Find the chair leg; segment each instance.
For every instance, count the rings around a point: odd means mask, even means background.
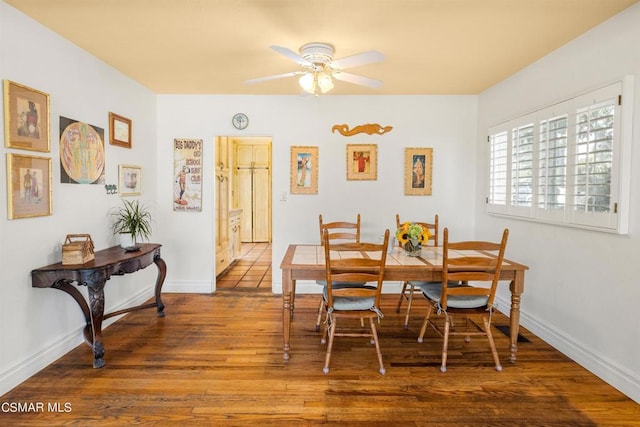
[[[320,307],[319,305],[317,320],[315,328],[316,332],[320,330],[320,324],[322,320],[322,316],[325,310],[325,304],[324,299],[322,296],[320,299]]]
[[[427,327],[430,320],[431,312],[432,314],[433,307],[430,303],[428,306],[426,315],[421,328],[419,336],[417,340],[419,343],[423,343],[423,338],[426,332]]]
[[[470,320],[469,317],[465,317],[465,325],[467,332],[469,329]],[[466,335],[464,339],[465,343],[470,343],[471,341],[471,337],[470,335]]]
[[[485,327],[485,331],[487,336],[494,360],[495,364],[495,368],[498,372],[502,371],[502,367],[499,360],[497,351],[493,337],[492,332],[491,334],[490,324],[485,315],[482,319]]]
[[[374,318],[370,318],[370,325],[373,338],[375,345],[377,356],[379,363],[380,367],[379,371],[383,376],[386,372],[386,371],[383,364],[381,351],[380,349],[377,331],[375,324]]]
[[[335,317],[328,322],[327,327],[329,331],[329,341],[328,343],[325,364],[323,371],[326,375],[329,371],[329,366],[334,338],[336,327],[336,322],[337,324]]]
[[[415,289],[413,285],[409,284],[408,289],[409,293],[407,299],[407,308],[403,327],[404,329],[408,329],[408,324],[410,313],[412,306],[413,297],[414,291]],[[403,294],[404,296],[404,291]]]
[[[403,299],[405,298],[405,293],[408,283],[407,281],[403,282],[403,285],[397,305],[396,309],[396,313],[399,313]]]
[[[329,333],[330,323],[328,317],[327,317],[323,331],[323,335],[321,339],[321,344],[323,344],[323,345],[327,343],[327,338]]]
[[[448,344],[450,325],[450,319],[449,315],[445,313],[445,321],[444,338],[442,354],[442,362],[440,370],[444,373],[447,370],[446,365],[448,348]]]

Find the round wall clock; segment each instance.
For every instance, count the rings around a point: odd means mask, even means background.
[[[241,130],[246,129],[249,123],[249,120],[246,114],[242,113],[238,113],[233,116],[232,120],[233,126],[237,129]]]

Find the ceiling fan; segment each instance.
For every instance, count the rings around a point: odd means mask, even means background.
[[[383,61],[385,55],[377,51],[369,51],[338,59],[334,59],[334,46],[328,43],[312,42],[304,45],[300,48],[299,54],[286,47],[276,46],[270,46],[273,50],[294,61],[304,68],[303,70],[248,80],[244,83],[251,84],[271,80],[296,76],[300,76],[299,83],[305,92],[313,94],[326,93],[334,87],[333,81],[334,79],[366,87],[375,88],[382,86],[382,81],[342,71],[344,69],[350,68]]]

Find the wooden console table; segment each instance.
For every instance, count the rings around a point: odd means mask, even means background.
[[[140,245],[140,251],[128,252],[118,246],[102,250],[95,253],[95,259],[84,264],[78,265],[65,265],[58,263],[32,270],[32,286],[39,288],[51,288],[58,289],[67,293],[78,303],[85,317],[86,323],[84,331],[84,338],[88,345],[92,347],[94,357],[93,368],[102,368],[105,364],[104,357],[104,347],[102,341],[102,321],[114,316],[141,309],[156,307],[159,316],[164,316],[164,305],[161,300],[161,290],[166,274],[166,264],[160,254],[160,244],[149,243]],[[155,302],[141,305],[104,314],[104,286],[112,275],[122,275],[135,272],[148,266],[153,263],[158,267],[158,274],[155,286]],[[89,304],[76,286],[88,286]]]

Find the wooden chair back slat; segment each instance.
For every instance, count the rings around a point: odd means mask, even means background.
[[[326,229],[328,233],[329,240],[333,241],[336,240],[354,242],[360,242],[360,233],[361,223],[360,214],[357,214],[356,220],[355,222],[339,221],[325,223],[321,214],[320,213],[319,218],[320,241],[323,242],[323,234]]]
[[[335,244],[330,241],[328,229],[324,231],[323,238],[325,257],[325,265],[327,289],[327,304],[328,308],[333,308],[333,300],[335,296],[373,296],[375,300],[375,306],[379,307],[380,298],[385,267],[390,230],[386,229],[383,243],[343,243]],[[367,287],[347,288],[333,288],[333,282],[367,282]]]
[[[494,301],[505,252],[509,231],[505,228],[500,242],[477,241],[449,242],[448,228],[444,228],[443,235],[442,292],[439,306],[446,310],[448,295],[466,295],[475,296],[484,295],[488,297],[487,306],[492,306]],[[468,286],[447,287],[450,282],[459,282],[468,283]],[[477,252],[483,253],[480,257]],[[469,251],[468,255],[465,251]]]

